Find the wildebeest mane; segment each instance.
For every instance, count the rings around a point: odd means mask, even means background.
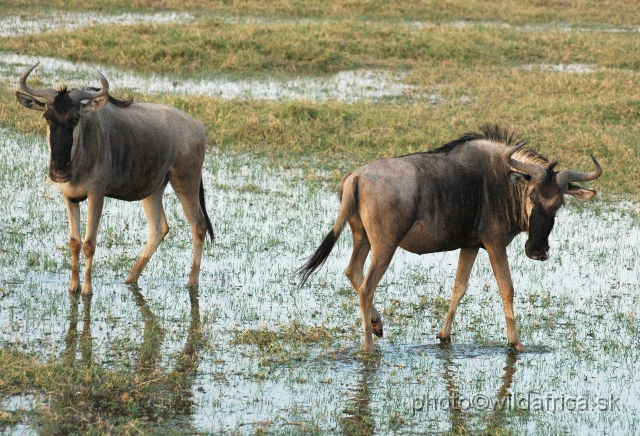
[[[496,124],[488,123],[480,126],[478,132],[469,132],[437,148],[427,151],[428,154],[447,153],[461,146],[470,141],[479,140],[486,140],[501,144],[507,148],[522,145],[526,145],[527,141],[523,140],[521,134],[511,129]],[[514,154],[514,158],[519,160],[537,164],[542,166],[546,169],[552,169],[558,162],[550,162],[546,157],[535,151],[529,148],[523,148]]]
[[[109,93],[109,102],[117,107],[121,108],[125,108],[130,107],[134,100],[133,94],[128,94],[126,98],[118,98],[113,96]],[[100,88],[91,87],[87,87],[83,89],[97,92],[100,91]]]
[[[118,98],[113,96],[109,94],[109,102],[117,107],[121,108],[125,108],[130,107],[134,100],[133,94],[129,94],[126,98]],[[70,93],[74,89],[69,89],[66,85],[57,90],[59,94],[56,98],[57,102],[64,99],[60,97],[62,97]],[[96,92],[100,91],[100,88],[90,87],[86,87],[82,90]]]

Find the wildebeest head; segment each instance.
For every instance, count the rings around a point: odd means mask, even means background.
[[[19,102],[29,109],[43,112],[47,123],[47,133],[50,150],[50,157],[49,176],[53,181],[62,183],[70,180],[72,175],[71,160],[75,132],[84,112],[101,110],[109,100],[109,84],[106,78],[98,71],[102,87],[99,91],[73,89],[69,91],[65,88],[59,91],[51,88],[43,89],[35,89],[28,86],[26,82],[28,76],[38,64],[36,64],[24,73],[20,78],[20,88],[28,94],[17,91],[16,96]],[[33,97],[39,97],[45,101],[38,100]]]
[[[595,171],[588,173],[583,173],[566,170],[558,172],[553,170],[555,163],[547,169],[535,163],[516,160],[512,156],[526,144],[522,143],[506,150],[503,156],[507,168],[512,168],[516,171],[509,170],[510,181],[516,185],[527,187],[525,191],[526,196],[528,219],[528,239],[525,245],[525,252],[530,259],[546,261],[549,256],[549,251],[548,237],[552,230],[554,225],[556,213],[564,203],[564,195],[571,195],[583,201],[589,200],[596,195],[596,191],[583,188],[573,183],[594,180],[602,174],[602,168],[593,155],[591,157],[595,167]]]

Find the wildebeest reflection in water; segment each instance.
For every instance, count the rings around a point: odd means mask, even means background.
[[[198,289],[194,287],[189,289],[190,305],[190,320],[186,342],[176,359],[172,370],[162,366],[162,344],[166,334],[159,319],[152,311],[137,285],[129,285],[131,291],[144,323],[142,342],[132,365],[126,365],[127,356],[123,354],[113,369],[107,368],[112,362],[95,362],[93,356],[93,342],[91,332],[91,296],[83,296],[82,332],[78,335],[79,312],[79,295],[75,293],[70,294],[71,306],[68,331],[65,336],[65,349],[62,354],[64,364],[68,369],[75,366],[80,343],[80,371],[87,370],[86,375],[93,377],[91,382],[74,383],[73,389],[66,389],[58,395],[53,395],[49,404],[55,414],[56,407],[68,411],[70,407],[77,408],[79,414],[87,413],[101,415],[95,422],[108,421],[110,416],[129,415],[130,404],[135,404],[136,414],[152,420],[160,418],[178,418],[193,414],[193,383],[200,360],[200,353],[204,346],[202,333],[198,294]],[[91,369],[92,365],[97,367],[95,374]]]

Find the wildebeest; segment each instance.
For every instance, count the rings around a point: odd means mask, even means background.
[[[204,125],[173,106],[113,98],[109,93],[109,82],[98,70],[102,88],[66,89],[33,89],[25,82],[37,64],[24,73],[19,80],[21,89],[28,94],[16,91],[17,100],[26,108],[43,112],[47,125],[47,137],[50,150],[49,178],[59,183],[66,206],[70,227],[70,248],[72,255],[72,269],[69,291],[80,290],[79,268],[80,236],[80,201],[88,200],[87,225],[82,247],[86,260],[86,267],[82,295],[92,294],[91,267],[96,245],[97,233],[105,196],[128,201],[141,200],[149,228],[149,235],[142,254],[126,279],[130,283],[135,282],[169,229],[163,209],[162,198],[165,187],[170,182],[180,201],[190,226],[194,243],[192,266],[188,286],[198,285],[203,246],[207,231],[213,241],[213,229],[205,208],[202,172],[206,143]]]
[[[529,233],[524,252],[530,259],[548,260],[548,237],[553,227],[556,213],[564,202],[564,195],[571,195],[581,200],[590,200],[597,193],[573,183],[594,180],[602,174],[602,168],[592,154],[595,171],[588,173],[554,170],[556,163],[527,148],[519,135],[507,129],[488,124],[481,127],[479,132],[466,134],[434,150],[378,160],[361,167],[343,178],[339,188],[341,204],[336,222],[317,250],[298,271],[301,287],[313,272],[323,266],[347,221],[352,231],[354,248],[346,274],[359,296],[364,338],[364,351],[371,352],[373,343],[372,332],[382,338],[383,328],[380,315],[373,304],[374,292],[398,247],[419,254],[423,254],[461,249],[450,307],[438,336],[441,342],[449,342],[452,322],[458,305],[466,291],[471,270],[479,249],[483,248],[487,251],[504,306],[508,343],[518,351],[524,350],[517,334],[513,309],[513,289],[506,249],[514,237],[521,232]],[[370,266],[364,277],[363,266],[370,250],[372,254]]]

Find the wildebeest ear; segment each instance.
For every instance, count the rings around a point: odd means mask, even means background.
[[[586,189],[574,184],[568,184],[566,195],[571,195],[580,200],[585,201],[592,199],[596,195],[597,191],[593,190]]]
[[[32,110],[43,111],[45,110],[45,104],[35,99],[29,95],[18,91],[16,91],[16,96],[18,100],[21,104],[27,108]]]
[[[532,180],[531,176],[522,173],[511,171],[509,174],[510,180],[513,184],[518,185],[527,185],[532,183]]]
[[[83,112],[94,111],[102,110],[109,100],[109,96],[108,94],[89,100],[88,102],[83,104],[82,108]]]

